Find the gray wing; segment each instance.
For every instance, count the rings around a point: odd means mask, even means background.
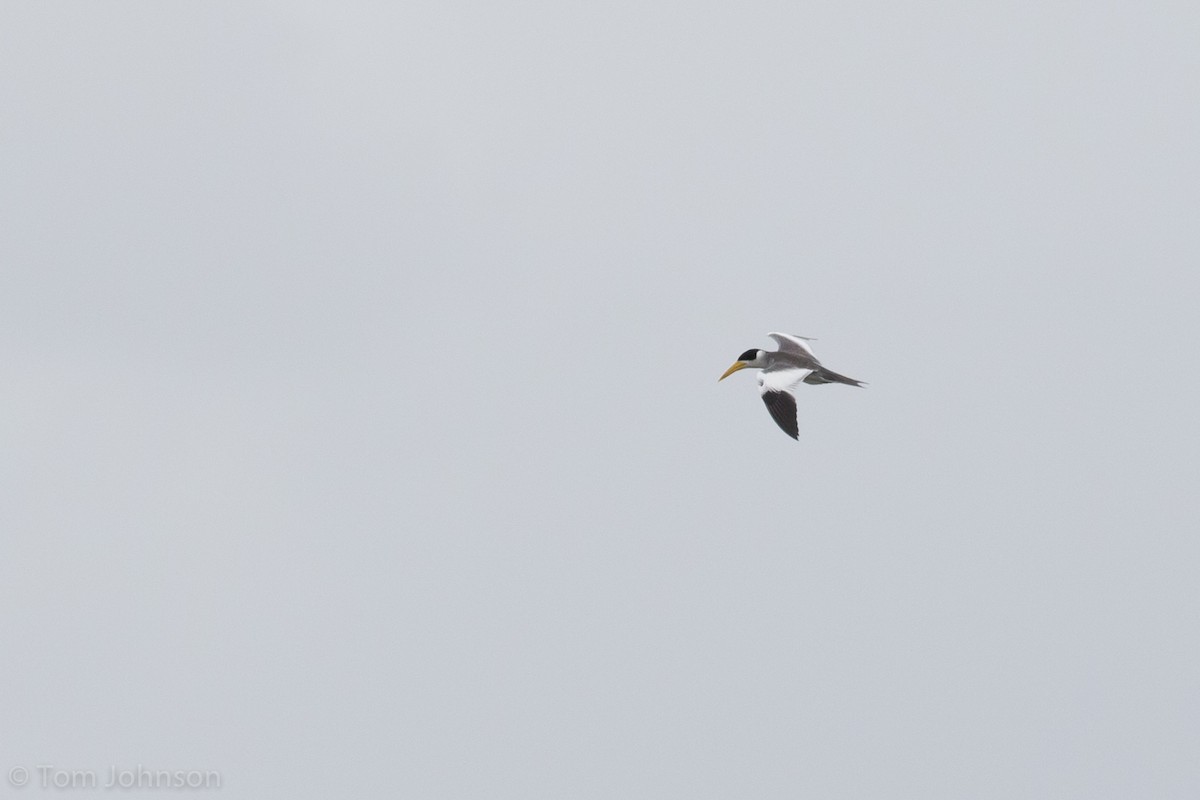
[[[774,339],[779,345],[779,352],[784,358],[798,366],[808,369],[813,369],[821,364],[807,343],[807,337],[803,337],[780,333],[769,333],[769,337]]]

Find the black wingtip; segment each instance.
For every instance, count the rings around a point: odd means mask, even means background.
[[[792,438],[798,440],[798,430],[797,409],[794,397],[789,392],[775,391],[767,391],[762,394],[762,398],[772,417],[779,427]]]

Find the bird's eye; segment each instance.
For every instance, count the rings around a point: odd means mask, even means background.
[[[738,359],[740,361],[753,361],[757,358],[758,350],[752,349],[744,352]]]

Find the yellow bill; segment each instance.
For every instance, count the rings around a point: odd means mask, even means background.
[[[745,368],[748,366],[747,362],[738,360],[734,362],[732,366],[727,369],[718,380],[719,381],[724,379],[735,372]]]

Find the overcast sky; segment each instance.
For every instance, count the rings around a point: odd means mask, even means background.
[[[635,798],[1194,799],[1200,791],[1200,518],[1195,350],[1200,331],[1200,13],[1190,3],[684,2],[6,3],[0,13],[0,448],[1,787],[15,796],[46,796],[41,767],[94,773],[101,792],[112,767],[218,771],[221,798]],[[761,403],[752,373],[716,377],[771,330],[812,336],[824,364],[870,385],[801,387],[799,443],[780,433]]]

